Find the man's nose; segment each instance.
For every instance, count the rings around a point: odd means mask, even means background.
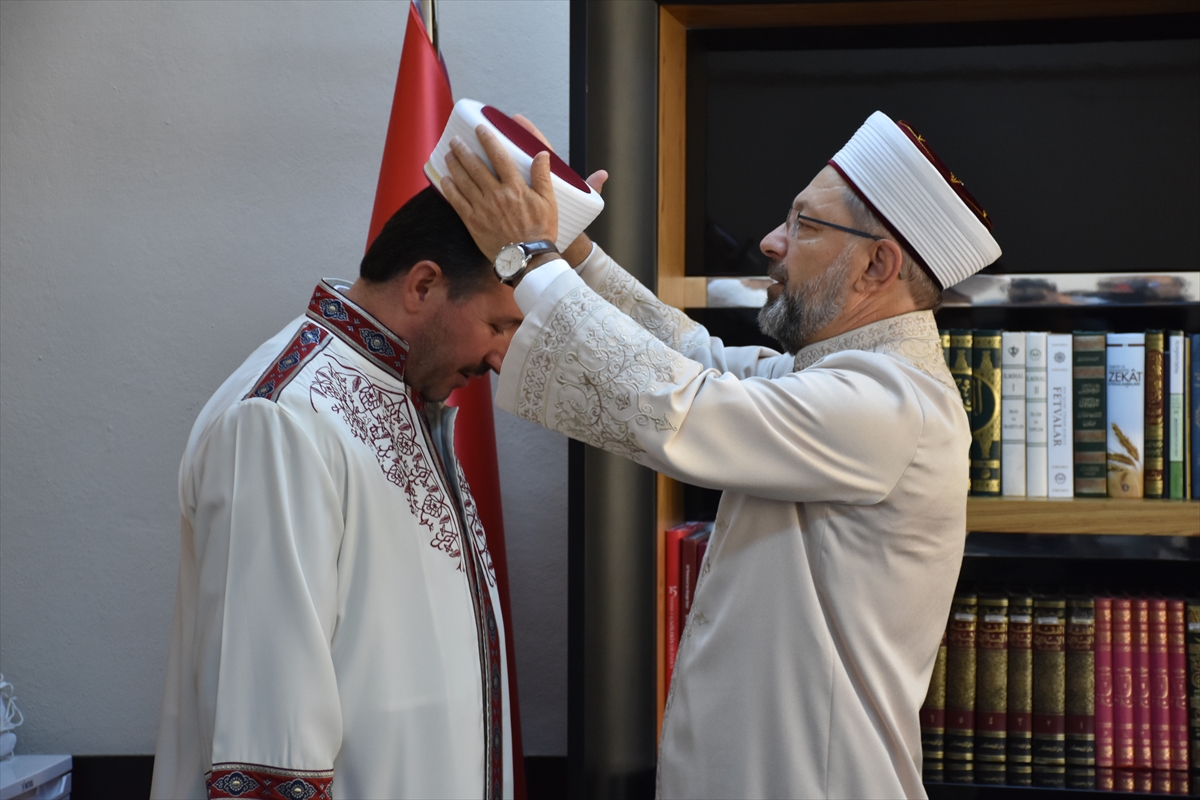
[[[499,373],[510,341],[507,338],[502,345],[487,355],[485,362],[492,371]]]
[[[767,258],[773,261],[779,261],[783,260],[787,252],[787,244],[786,225],[782,224],[767,234],[760,242],[760,250]]]

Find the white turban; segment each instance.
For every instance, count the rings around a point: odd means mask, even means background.
[[[869,117],[849,141],[829,162],[867,203],[893,230],[946,289],[994,262],[1002,253],[991,233],[991,221],[960,181],[945,167],[920,136],[904,121],[897,123],[878,110]]]

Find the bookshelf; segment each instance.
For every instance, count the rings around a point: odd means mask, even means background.
[[[699,93],[690,78],[697,73],[696,45],[730,49],[821,49],[819,33],[828,32],[834,41],[859,27],[877,31],[879,26],[907,26],[914,46],[941,47],[948,43],[937,39],[939,26],[977,35],[982,23],[994,23],[1010,44],[1022,24],[1046,28],[1031,40],[1043,43],[1091,41],[1081,30],[1125,17],[1154,31],[1183,14],[1194,31],[1200,2],[1160,0],[1016,0],[1000,3],[983,0],[895,0],[880,2],[659,4],[658,13],[657,293],[662,300],[687,311],[728,342],[745,343],[752,323],[746,310],[715,299],[714,282],[734,280],[749,289],[761,289],[749,275],[712,275],[698,265],[697,246],[704,247],[693,204],[705,202],[704,187],[695,185],[697,173],[703,182],[705,137],[702,114],[694,109]],[[1010,535],[1014,543],[1035,537],[1077,541],[1072,553],[1091,546],[1092,537],[1104,537],[1130,557],[1153,565],[1154,549],[1126,546],[1128,538],[1185,537],[1190,543],[1168,572],[1182,580],[1197,565],[1193,537],[1200,537],[1200,501],[972,497],[968,501],[967,531]],[[997,301],[993,297],[986,305],[952,300],[938,320],[943,327],[982,327],[1024,330],[1106,328],[1131,330],[1166,327],[1156,300],[1126,298],[1084,309],[1069,302],[1044,304]],[[661,531],[686,520],[688,488],[660,474],[656,478],[656,528]],[[665,703],[663,601],[660,569],[657,647],[658,728]],[[1194,293],[1189,302],[1166,310],[1166,319],[1181,321],[1171,326],[1196,329],[1197,309]],[[1020,558],[994,558],[987,569],[1005,570]],[[1114,573],[1120,561],[1107,552],[1108,563],[1096,574]],[[657,555],[660,565],[665,555],[660,541]],[[1003,793],[1037,791],[1012,788]],[[963,786],[966,792],[990,790]],[[994,284],[1005,279],[991,275]]]

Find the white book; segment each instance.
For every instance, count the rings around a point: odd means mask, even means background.
[[[1001,375],[1001,496],[1024,496],[1026,492],[1026,377],[1025,332],[1006,332],[1002,334]]]
[[[1106,341],[1107,463],[1108,493],[1109,498],[1143,498],[1145,363],[1145,333],[1108,333]]]
[[[1048,334],[1047,339],[1047,441],[1048,497],[1073,498],[1073,412],[1072,355],[1073,339],[1072,334]]]
[[[1047,407],[1047,332],[1028,332],[1026,338],[1026,495],[1032,497],[1048,497]]]

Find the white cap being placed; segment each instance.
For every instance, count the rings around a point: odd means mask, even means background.
[[[894,122],[886,115],[878,111],[869,117],[849,141],[829,162],[878,216],[884,221],[945,289],[954,285],[996,261],[1002,253],[991,233],[992,221],[954,174],[950,172],[918,133],[906,121]]]
[[[424,167],[425,174],[440,193],[442,176],[448,174],[444,159],[450,151],[450,141],[457,136],[490,167],[490,161],[476,135],[476,127],[483,124],[501,141],[527,183],[531,182],[531,165],[534,156],[543,151],[550,152],[551,180],[558,206],[558,231],[556,246],[561,254],[602,211],[605,202],[582,178],[545,145],[521,125],[495,108],[473,100],[461,99],[455,105],[442,135]]]

